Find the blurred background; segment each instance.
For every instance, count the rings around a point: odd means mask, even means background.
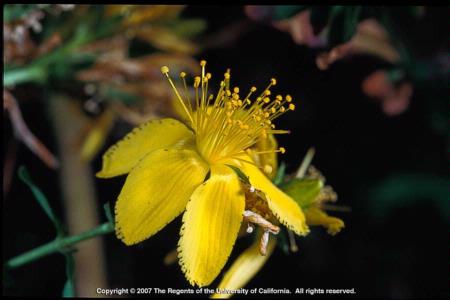
[[[314,228],[307,237],[297,239],[299,252],[287,254],[278,248],[262,270],[246,287],[301,288],[354,288],[360,298],[421,298],[448,297],[449,153],[448,89],[450,64],[448,23],[450,11],[441,7],[277,6],[179,6],[164,7],[41,5],[5,5],[4,10],[3,216],[2,237],[3,263],[15,256],[54,239],[55,229],[27,186],[17,175],[18,166],[24,166],[70,234],[77,234],[107,221],[102,205],[108,202],[113,204],[125,180],[125,175],[106,181],[93,176],[100,168],[102,153],[135,126],[149,119],[175,115],[171,90],[159,71],[161,65],[170,65],[174,75],[182,69],[191,74],[198,72],[198,60],[206,59],[216,87],[227,68],[231,68],[232,82],[244,91],[253,86],[264,87],[272,76],[279,82],[272,92],[292,94],[298,109],[278,119],[279,128],[291,129],[291,134],[280,137],[278,141],[288,151],[278,159],[286,163],[288,172],[296,171],[308,148],[315,147],[316,153],[313,163],[324,175],[339,197],[338,205],[352,208],[350,212],[331,212],[345,221],[346,227],[336,236],[329,236],[323,228]],[[75,254],[75,296],[95,296],[95,287],[135,287],[190,288],[177,263],[166,266],[164,257],[176,247],[181,222],[178,218],[155,236],[133,247],[126,247],[112,233],[78,244]],[[3,271],[3,294],[17,296],[60,296],[67,278],[65,256],[54,254],[15,269]],[[224,271],[250,242],[243,239],[237,243]],[[220,275],[210,287],[217,287]]]

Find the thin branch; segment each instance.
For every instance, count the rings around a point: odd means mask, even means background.
[[[111,223],[107,222],[102,224],[95,228],[77,235],[67,237],[63,238],[58,238],[48,243],[33,249],[15,257],[7,261],[6,266],[7,268],[12,269],[19,267],[39,259],[45,256],[58,252],[64,252],[68,248],[82,241],[93,238],[97,236],[110,233],[114,231],[114,227]]]
[[[4,89],[3,92],[4,109],[6,109],[9,113],[10,118],[14,131],[16,138],[20,140],[51,169],[57,169],[59,166],[59,161],[37,137],[31,132],[26,124],[23,119],[22,114],[15,98],[8,90]]]

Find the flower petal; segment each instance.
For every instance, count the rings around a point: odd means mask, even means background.
[[[341,231],[345,226],[344,222],[338,218],[329,216],[326,212],[321,209],[317,207],[310,207],[304,210],[307,224],[312,225],[320,225],[326,228],[328,233],[332,235],[335,235]]]
[[[256,188],[262,191],[266,196],[269,207],[278,220],[287,227],[299,235],[306,235],[309,231],[305,221],[305,217],[299,205],[290,197],[278,188],[253,164],[241,161],[238,162],[240,169],[249,177],[250,183]],[[250,157],[246,155],[245,161],[252,161]]]
[[[193,138],[193,133],[182,123],[174,119],[167,118],[159,120],[151,120],[136,128],[113,146],[111,146],[103,156],[103,163],[102,170],[96,174],[97,177],[104,178],[112,177],[128,173],[145,155],[157,149],[166,148],[180,148]]]
[[[189,202],[183,218],[183,225],[180,233],[181,237],[178,246],[180,264],[187,278],[192,285],[204,286],[210,284],[217,276],[225,264],[235,242],[242,221],[245,204],[245,200],[238,177],[230,168],[222,165],[212,166],[210,179],[196,189]]]
[[[264,256],[260,254],[260,245],[259,238],[255,239],[255,242],[238,257],[227,272],[225,273],[223,278],[216,289],[222,289],[235,290],[244,287],[257,273],[264,265],[274,250],[276,244],[276,240],[273,236],[269,241],[267,248],[267,254]],[[220,299],[225,299],[229,298],[233,295],[229,293],[216,293],[211,296],[211,298]]]
[[[195,151],[176,149],[159,149],[145,156],[129,174],[116,203],[116,235],[127,245],[135,244],[149,237],[157,232],[181,213],[185,208],[189,198],[197,187],[203,182],[208,171],[208,166],[198,155]]]

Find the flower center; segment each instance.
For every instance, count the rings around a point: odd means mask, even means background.
[[[220,88],[216,95],[208,94],[208,85],[212,75],[205,72],[206,61],[202,60],[200,64],[202,68],[202,75],[194,77],[195,101],[191,102],[185,78],[187,74],[183,72],[179,73],[184,85],[184,97],[182,97],[169,75],[169,68],[165,66],[161,68],[162,73],[166,75],[179,101],[189,120],[188,126],[195,132],[197,147],[201,155],[210,163],[218,162],[219,160],[237,156],[257,142],[261,138],[267,138],[268,134],[281,134],[290,133],[286,130],[277,130],[272,122],[276,118],[288,111],[295,109],[291,96],[287,95],[283,98],[280,94],[271,100],[270,88],[276,84],[276,80],[272,78],[268,86],[255,99],[251,99],[256,90],[253,86],[244,98],[239,94],[239,87],[230,88],[230,70],[226,72],[220,84]],[[284,148],[279,148],[276,152],[285,152]]]

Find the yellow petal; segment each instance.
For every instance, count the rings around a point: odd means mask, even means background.
[[[188,141],[193,139],[193,134],[185,125],[178,121],[173,119],[167,118],[168,119],[154,120],[150,121],[136,128],[117,143],[109,148],[103,156],[103,161],[102,170],[96,174],[97,177],[104,178],[112,177],[128,173],[145,155],[157,149],[168,148],[179,148],[188,143]]]
[[[325,213],[324,211],[317,207],[310,207],[304,211],[306,219],[307,224],[312,225],[320,225],[326,228],[329,234],[334,235],[340,232],[345,226],[344,222],[338,218],[332,217]]]
[[[183,149],[159,149],[145,156],[129,174],[123,187],[116,204],[116,234],[127,245],[135,244],[149,237],[157,232],[181,213],[185,208],[189,198],[197,187],[203,182],[208,171],[208,166],[198,155],[195,151]]]
[[[225,274],[217,289],[224,289],[235,290],[244,287],[257,273],[264,265],[274,250],[276,243],[275,237],[270,237],[267,249],[267,253],[265,256],[261,255],[259,250],[260,246],[260,242],[257,238],[254,243],[239,256]],[[211,296],[211,298],[220,299],[225,299],[230,298],[233,294],[223,293],[224,294],[216,293]]]
[[[235,242],[241,224],[245,201],[238,177],[229,167],[216,165],[212,167],[210,179],[196,189],[189,202],[183,218],[183,225],[180,233],[181,237],[178,246],[180,264],[187,278],[192,285],[204,286],[210,284],[217,276],[225,264]]]
[[[266,196],[269,207],[278,220],[287,227],[299,235],[306,235],[309,231],[305,221],[305,217],[299,205],[290,197],[278,188],[253,164],[241,161],[238,162],[241,169],[249,178],[250,183],[257,189],[261,190]],[[246,155],[245,161],[252,161],[250,157]]]

